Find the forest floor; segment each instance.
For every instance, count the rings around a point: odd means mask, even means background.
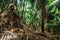
[[[19,27],[19,31],[15,32],[11,32],[11,31],[6,29],[3,33],[0,34],[0,40],[60,40],[60,36],[58,35],[53,35],[47,32],[43,32],[39,31],[41,29],[39,28],[35,30],[31,29],[33,28],[27,27],[24,25],[24,29],[20,29]]]

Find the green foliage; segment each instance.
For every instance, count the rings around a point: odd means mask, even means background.
[[[47,22],[50,28],[50,31],[53,32],[60,32],[60,26],[59,28],[60,22],[60,12],[56,6],[56,5],[52,3],[56,0],[51,0],[47,1],[49,0],[45,1],[47,2],[47,6],[49,6],[47,12],[48,10],[48,18],[47,16],[48,21]],[[54,22],[52,22],[53,19]]]

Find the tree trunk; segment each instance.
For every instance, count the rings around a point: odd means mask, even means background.
[[[44,27],[46,16],[46,5],[45,0],[39,0],[37,1],[39,9],[41,13],[41,31],[44,32]]]

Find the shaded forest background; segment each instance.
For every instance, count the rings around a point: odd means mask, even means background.
[[[30,40],[34,40],[34,39],[36,40],[43,40],[41,36],[43,36],[43,37],[47,37],[45,38],[47,40],[49,39],[49,40],[60,40],[59,38],[60,38],[60,1],[59,0],[0,0],[0,33],[3,33],[3,31],[5,31],[4,28],[6,28],[7,30],[11,30],[12,32],[17,32],[17,31],[19,32],[18,30],[19,30],[19,28],[24,31],[24,34],[28,35],[28,36],[26,36],[24,35],[24,37],[23,38],[25,38],[26,37],[26,39],[23,40],[28,40],[30,36],[30,35],[34,35],[40,37],[38,39],[35,39],[34,37],[31,37]],[[17,27],[14,26],[17,25]],[[12,28],[14,31],[12,31]],[[17,30],[15,31],[15,29]],[[33,34],[31,34],[32,32]],[[11,19],[8,19],[11,18]],[[15,17],[15,16],[17,16]],[[15,25],[14,24],[15,23]],[[16,22],[16,23],[15,22]],[[31,32],[31,33],[30,32]],[[29,34],[30,33],[30,34]],[[23,34],[22,34],[23,35]],[[34,38],[34,39],[33,38]],[[47,38],[47,39],[46,38]],[[21,40],[22,40],[22,39]]]

